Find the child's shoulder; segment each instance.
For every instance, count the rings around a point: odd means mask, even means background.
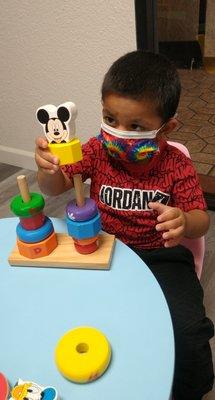
[[[96,136],[89,138],[82,146],[82,150],[85,157],[90,156],[92,160],[93,159],[97,158],[101,159],[104,159],[105,157],[105,152],[101,143]]]
[[[184,145],[177,142],[171,142],[167,141],[166,144],[164,151],[166,154],[164,155],[168,158],[174,159],[176,163],[177,162],[180,163],[184,163],[184,162],[189,164],[192,163],[191,160],[190,155],[188,150]]]
[[[177,143],[171,142],[167,142],[164,150],[162,160],[163,158],[163,168],[174,173],[174,175],[178,177],[181,176],[181,177],[188,176],[196,176],[196,170],[191,159],[188,149],[184,146]]]
[[[176,155],[181,155],[181,152],[186,158],[190,158],[190,155],[188,150],[186,146],[178,142],[168,141],[167,142],[167,148],[169,152],[171,152]]]

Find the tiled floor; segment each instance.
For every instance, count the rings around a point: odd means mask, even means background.
[[[192,159],[199,173],[215,177],[215,75],[209,74],[203,70],[179,70],[180,74],[182,86],[182,92],[181,99],[178,110],[178,117],[179,125],[173,133],[169,134],[169,138],[177,140],[185,144],[188,148],[191,154]]]
[[[210,74],[203,70],[200,69],[196,70],[179,70],[182,86],[182,91],[181,98],[178,110],[178,126],[175,131],[169,134],[168,138],[185,144],[189,150],[194,164],[200,177],[201,184],[206,195],[206,199],[210,208],[214,210],[215,204],[215,74]]]

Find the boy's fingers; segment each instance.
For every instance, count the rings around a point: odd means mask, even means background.
[[[167,240],[169,241],[165,241],[164,246],[164,247],[168,248],[176,246],[178,244],[180,244],[174,240]]]
[[[172,229],[167,232],[163,233],[162,237],[163,237],[164,240],[172,240],[170,239],[178,241],[182,236],[183,230],[181,226],[175,229]]]
[[[149,202],[148,204],[149,208],[150,208],[158,212],[158,214],[162,214],[163,213],[169,209],[170,209],[170,207],[158,202]]]
[[[163,222],[173,220],[177,218],[178,218],[178,214],[174,208],[169,208],[169,209],[165,211],[157,217],[158,222]]]
[[[48,147],[43,148],[38,146],[36,148],[35,155],[35,159],[38,154],[41,158],[42,158],[56,165],[60,164],[59,163],[59,161],[58,157],[54,156],[49,150]]]
[[[55,170],[51,169],[39,168],[45,173],[51,175],[55,174],[57,172]]]
[[[42,158],[38,152],[35,156],[35,160],[39,168],[44,169],[53,170],[55,172],[59,169],[59,165],[53,164],[52,160],[48,158],[46,160],[43,156]]]
[[[35,142],[37,144],[35,145],[44,149],[48,148],[48,144],[47,140],[41,137],[38,137],[39,138],[36,138]]]
[[[158,231],[174,229],[179,228],[177,227],[181,226],[181,219],[179,218],[174,218],[176,219],[171,219],[166,221],[163,223],[157,224],[156,226],[156,230]]]
[[[36,155],[37,155],[41,158],[47,161],[48,161],[53,164],[58,164],[58,162],[56,162],[57,158],[52,155],[48,150],[41,150],[41,148],[38,148],[37,153],[36,151]]]
[[[157,220],[160,222],[169,221],[178,218],[180,215],[179,209],[175,207],[173,207],[167,206],[161,203],[155,202],[156,203],[150,202],[149,203],[149,207],[157,211],[159,215],[158,214]]]
[[[173,247],[178,245],[178,243],[179,245],[181,241],[181,237],[173,239],[165,240],[164,245],[164,247]]]

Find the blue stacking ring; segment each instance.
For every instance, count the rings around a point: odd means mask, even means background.
[[[52,222],[47,216],[44,223],[40,228],[33,230],[28,230],[24,229],[20,223],[17,225],[16,232],[19,239],[24,242],[29,243],[34,243],[39,242],[43,240],[49,236],[54,230]]]
[[[98,234],[101,229],[101,219],[99,213],[95,216],[95,217],[90,220],[84,221],[73,221],[67,217],[66,218],[68,234],[74,238],[79,240],[81,239],[85,239],[93,237],[98,235]]]

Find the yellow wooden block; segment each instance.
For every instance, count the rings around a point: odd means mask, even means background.
[[[58,157],[60,162],[59,165],[61,165],[72,164],[82,160],[83,156],[82,157],[82,152],[80,140],[77,138],[75,138],[69,142],[65,143],[54,144],[50,143],[49,142],[48,147],[52,154]]]
[[[81,254],[76,251],[74,245],[73,239],[66,234],[62,233],[57,233],[58,246],[47,256],[42,257],[34,259],[30,259],[25,257],[20,254],[17,246],[15,246],[8,259],[10,265],[15,266],[51,267],[67,268],[90,269],[95,269],[106,270],[110,269],[110,265],[112,253],[114,246],[115,236],[104,233],[99,234],[99,248],[94,252],[90,254],[86,255]]]

